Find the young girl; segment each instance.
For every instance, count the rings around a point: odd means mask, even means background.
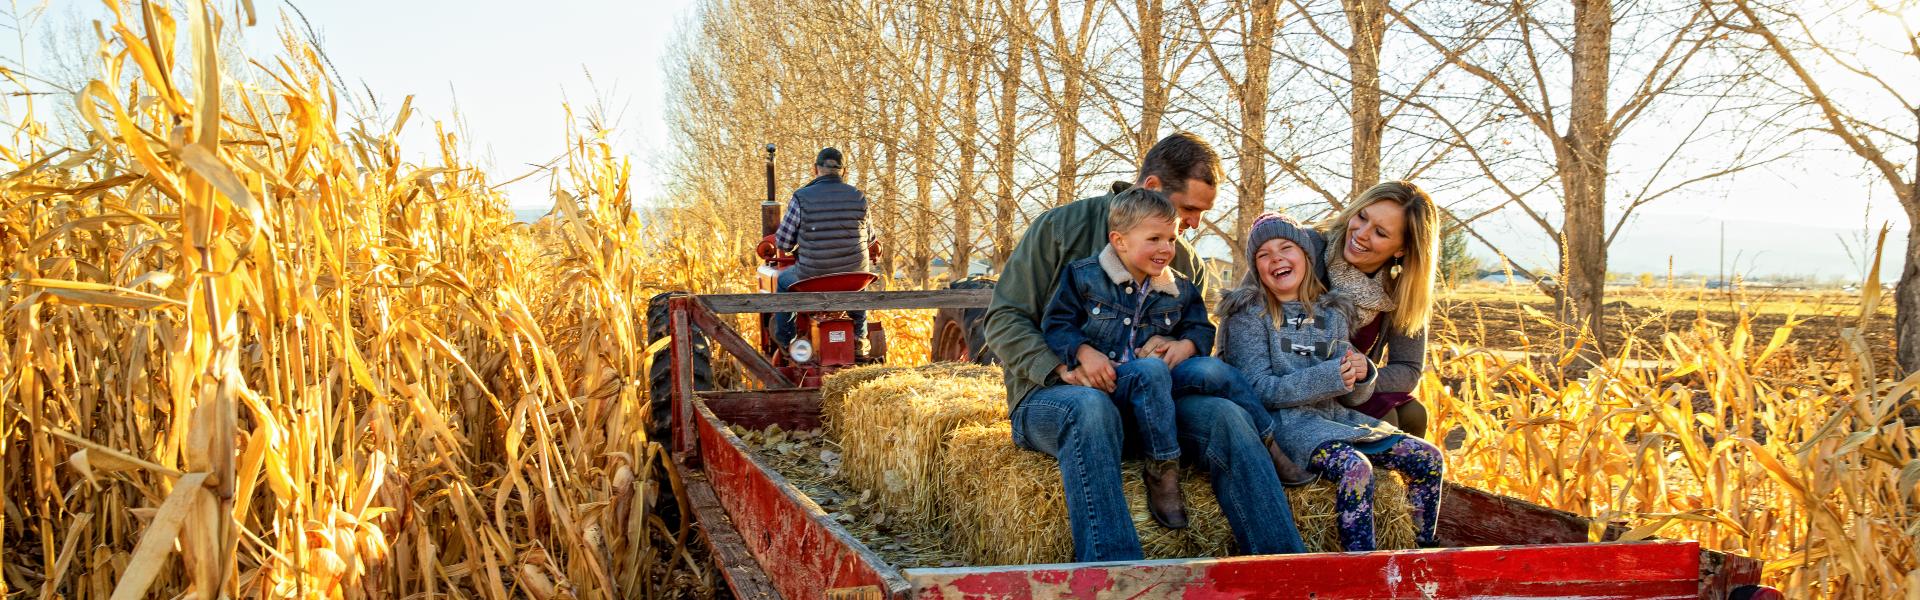
[[[1372,502],[1373,464],[1402,473],[1406,479],[1418,544],[1433,546],[1442,484],[1443,456],[1433,445],[1350,408],[1369,399],[1376,374],[1367,358],[1351,349],[1348,310],[1338,296],[1327,294],[1314,271],[1314,258],[1325,250],[1321,235],[1287,217],[1270,213],[1259,218],[1249,233],[1244,264],[1250,265],[1238,288],[1228,293],[1218,308],[1223,320],[1219,333],[1222,360],[1241,370],[1276,422],[1277,442],[1290,457],[1337,484],[1336,506],[1340,539],[1346,551],[1375,550]]]

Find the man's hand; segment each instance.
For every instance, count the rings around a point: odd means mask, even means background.
[[[1116,374],[1112,364],[1106,355],[1100,352],[1089,345],[1083,344],[1078,348],[1077,357],[1080,366],[1075,370],[1086,383],[1082,384],[1088,387],[1093,387],[1110,393],[1114,391]]]
[[[1066,384],[1086,387],[1090,387],[1079,371],[1069,369],[1064,363],[1055,368],[1054,374],[1061,379]]]
[[[1156,335],[1149,338],[1145,344],[1135,352],[1137,356],[1153,356],[1165,361],[1170,368],[1187,359],[1197,355],[1197,346],[1190,340],[1170,338]]]

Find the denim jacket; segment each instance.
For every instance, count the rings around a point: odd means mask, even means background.
[[[1096,255],[1071,262],[1064,269],[1046,310],[1041,324],[1048,347],[1070,368],[1078,368],[1077,351],[1082,344],[1090,345],[1118,364],[1131,358],[1132,351],[1156,335],[1193,341],[1199,356],[1212,353],[1215,332],[1199,289],[1191,282],[1176,277],[1171,267],[1147,282],[1144,294],[1110,245]]]

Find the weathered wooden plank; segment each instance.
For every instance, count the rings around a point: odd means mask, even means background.
[[[1580,543],[1589,541],[1589,518],[1449,482],[1445,484],[1437,532],[1441,545],[1447,547]],[[1610,525],[1602,540],[1617,539],[1620,532],[1617,526]]]
[[[719,567],[735,598],[743,600],[777,600],[781,598],[766,573],[748,550],[742,537],[731,521],[706,478],[698,471],[681,466],[682,479],[696,521],[705,533],[704,537],[711,557]]]
[[[867,292],[792,292],[773,294],[745,294],[701,295],[701,299],[717,314],[813,311],[913,309],[962,308],[985,308],[991,301],[992,289],[955,289],[950,290],[873,291]]]
[[[738,425],[751,429],[760,429],[776,424],[787,430],[806,430],[821,427],[821,404],[817,388],[791,388],[749,391],[705,391],[697,393],[709,410],[727,424]]]
[[[690,296],[679,296],[669,299],[671,349],[670,369],[673,382],[672,415],[673,423],[672,450],[680,459],[697,465],[700,458],[696,449],[697,435],[695,428],[687,426],[695,415],[692,408],[694,399],[691,326],[687,315],[692,301]]]
[[[908,569],[903,571],[917,600],[1069,598],[1458,598],[1462,597],[1628,599],[1662,598],[1676,600],[1696,598],[1699,552],[1695,542],[1674,541],[1445,549],[1359,553],[1333,553],[1182,560],[944,569]]]
[[[776,472],[755,460],[744,446],[702,402],[694,405],[705,471],[726,511],[743,536],[746,546],[767,573],[781,595],[788,598],[821,598],[833,594],[853,593],[872,597],[853,589],[873,585],[881,599],[906,599],[907,582],[891,567],[828,516],[825,511]]]
[[[739,360],[749,373],[764,386],[778,388],[791,387],[795,384],[778,371],[764,354],[728,323],[720,319],[697,297],[689,305],[692,322],[729,353]]]

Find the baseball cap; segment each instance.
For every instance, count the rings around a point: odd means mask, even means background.
[[[814,165],[829,168],[833,168],[837,169],[842,167],[843,156],[840,150],[832,147],[826,147],[821,150],[816,157]]]

